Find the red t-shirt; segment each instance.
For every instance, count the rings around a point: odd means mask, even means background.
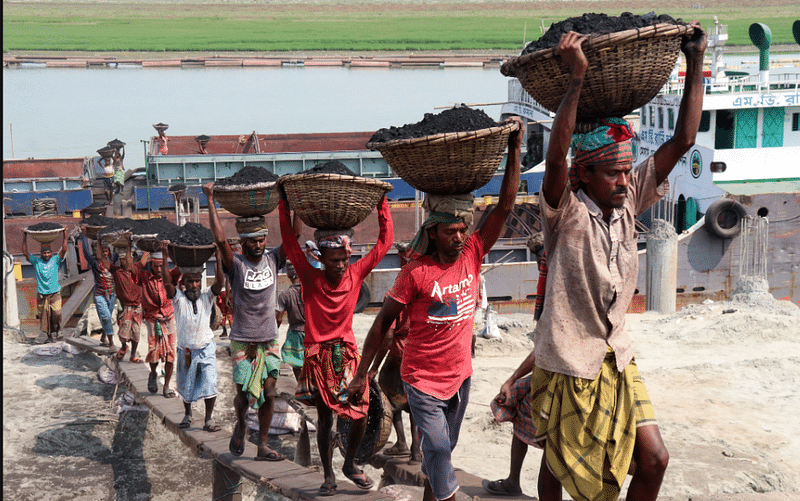
[[[136,282],[142,287],[142,296],[143,316],[146,321],[153,322],[158,318],[169,318],[175,315],[172,302],[168,297],[160,275],[158,276],[154,275],[148,270],[144,268],[145,264],[140,262],[134,263],[134,269],[137,274]],[[174,283],[175,273],[172,269],[170,273]]]
[[[409,320],[407,310],[407,308],[404,308],[399,315],[394,324],[394,332],[392,344],[389,348],[389,353],[399,358],[403,357],[404,352],[409,330]]]
[[[358,349],[352,328],[353,316],[360,292],[362,282],[387,253],[393,242],[393,226],[389,207],[385,197],[379,207],[379,223],[380,229],[378,241],[366,256],[349,265],[341,282],[335,288],[325,279],[324,271],[314,268],[308,261],[295,236],[289,216],[286,202],[282,200],[279,205],[279,213],[282,241],[287,256],[294,266],[302,285],[303,297],[305,304],[305,346],[341,338],[354,349]]]
[[[446,401],[457,392],[464,380],[472,374],[471,355],[471,345],[474,313],[480,288],[480,265],[485,253],[481,236],[477,232],[468,238],[461,254],[456,262],[448,264],[438,263],[429,256],[423,256],[402,268],[388,296],[405,305],[410,321],[410,326],[401,368],[401,378],[419,391]]]
[[[142,304],[142,288],[137,282],[137,276],[139,272],[134,267],[130,272],[119,266],[111,265],[111,272],[114,278],[115,293],[120,302],[124,306],[138,306]]]

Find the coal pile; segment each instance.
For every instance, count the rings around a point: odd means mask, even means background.
[[[135,221],[135,225],[131,232],[135,235],[156,235],[179,227],[165,218],[153,218],[151,219],[146,219]]]
[[[352,171],[339,161],[332,160],[324,163],[315,165],[314,167],[303,172],[302,174],[310,175],[317,174],[336,174],[348,176],[357,176],[357,174]]]
[[[522,51],[522,55],[557,46],[563,34],[573,31],[584,35],[612,33],[664,23],[685,25],[681,19],[676,20],[668,15],[656,15],[654,11],[644,15],[635,15],[629,12],[625,12],[618,16],[609,16],[605,14],[587,13],[578,17],[574,17],[552,24],[549,29],[539,40],[532,42]]]
[[[81,223],[90,226],[104,226],[109,224],[115,220],[112,218],[100,215],[94,214],[87,218],[85,218]]]
[[[58,230],[63,229],[63,225],[57,223],[49,222],[42,222],[27,227],[28,231],[47,231]]]
[[[201,246],[214,244],[214,238],[211,230],[199,224],[190,222],[181,227],[176,226],[158,235],[158,240],[169,240],[172,244],[184,246]]]
[[[110,222],[98,233],[101,235],[105,235],[114,233],[122,231],[131,231],[138,226],[138,221],[129,218],[125,218],[119,219],[111,218]]]
[[[249,185],[276,181],[278,176],[263,168],[255,166],[247,166],[229,177],[220,179],[216,181],[215,185],[218,186],[245,185]]]
[[[424,119],[415,124],[407,124],[400,127],[393,127],[379,129],[368,141],[377,143],[400,139],[418,138],[443,133],[450,133],[472,131],[498,126],[499,124],[492,119],[483,111],[463,106],[445,110],[438,114],[425,113]]]

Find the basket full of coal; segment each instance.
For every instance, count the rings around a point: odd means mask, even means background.
[[[182,268],[203,266],[206,261],[214,254],[216,248],[212,231],[199,224],[189,222],[182,226],[178,226],[159,233],[157,237],[159,241],[169,240],[168,253],[170,258],[177,266]]]
[[[694,29],[689,25],[665,15],[658,16],[652,12],[641,16],[626,12],[618,16],[589,13],[553,24],[539,40],[530,43],[519,56],[509,59],[500,67],[503,75],[517,78],[533,99],[552,112],[556,112],[565,94],[571,78],[570,70],[556,53],[561,36],[571,30],[589,36],[582,45],[588,64],[578,105],[577,120],[586,121],[611,117],[621,117],[639,108],[654,98],[666,82],[675,66],[679,54],[682,38],[693,35]]]
[[[26,233],[30,235],[35,240],[43,244],[48,244],[52,242],[63,232],[64,226],[58,223],[46,222],[43,222],[31,225],[26,228]]]
[[[351,228],[364,220],[374,209],[386,193],[392,190],[392,184],[380,180],[358,176],[339,161],[334,160],[317,165],[303,173],[283,176],[277,181],[283,188],[290,206],[306,225],[322,230],[338,230]]]
[[[460,105],[437,114],[428,114],[418,123],[378,130],[366,145],[370,149],[379,151],[399,177],[418,190],[439,195],[466,194],[487,184],[500,165],[508,143],[508,136],[520,126],[515,122],[497,123],[483,111]]]
[[[273,211],[277,206],[280,198],[277,189],[276,183],[278,176],[263,168],[255,166],[246,166],[231,176],[217,180],[214,186],[214,195],[221,207],[240,217],[250,217],[263,215]]]

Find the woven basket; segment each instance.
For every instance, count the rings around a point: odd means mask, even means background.
[[[150,235],[133,235],[132,238],[134,245],[139,249],[143,251],[152,253],[160,251],[161,241],[157,239],[157,234],[152,234]]]
[[[369,404],[366,427],[362,441],[355,455],[356,461],[364,463],[373,455],[382,449],[385,445],[393,428],[392,423],[392,408],[389,400],[376,381],[371,380],[369,384]],[[337,421],[337,431],[340,436],[339,446],[342,454],[346,453],[349,432],[352,425],[352,420],[339,417]]]
[[[393,189],[391,184],[380,180],[355,176],[321,173],[323,174],[299,174],[282,176],[278,181],[284,189],[290,206],[307,226],[327,230],[352,228],[364,220],[377,205],[383,195]]]
[[[40,243],[47,244],[52,242],[57,239],[59,235],[63,233],[63,227],[56,229],[50,230],[36,231],[32,231],[28,230],[27,233],[29,235],[35,240]]]
[[[100,235],[101,242],[103,245],[117,247],[126,247],[128,242],[128,238],[131,232],[128,231],[116,231],[114,232]]]
[[[498,168],[508,145],[508,136],[519,128],[518,122],[510,122],[500,126],[466,132],[436,134],[419,138],[401,139],[378,143],[372,142],[365,145],[370,149],[379,151],[399,177],[416,189],[428,193],[445,195],[470,193],[488,183]]]
[[[98,238],[99,232],[106,226],[96,226],[86,225],[84,233],[87,238],[95,240]]]
[[[183,246],[170,243],[168,247],[169,258],[179,267],[192,267],[203,266],[214,253],[216,248],[214,244],[201,246]]]
[[[85,217],[93,215],[100,215],[105,216],[107,212],[107,207],[103,206],[89,206],[84,208],[81,212],[83,215]]]
[[[663,23],[648,27],[589,37],[582,46],[588,62],[588,67],[581,90],[577,113],[578,120],[585,120],[612,117],[622,117],[652,100],[667,81],[675,66],[680,49],[682,36],[690,36],[693,32],[693,27]],[[517,78],[528,93],[539,103],[552,112],[556,112],[565,94],[571,78],[571,72],[565,63],[555,53],[557,48],[550,48],[512,58],[500,66],[503,75]]]
[[[214,197],[224,209],[240,217],[248,217],[264,215],[276,209],[280,199],[276,182],[267,182],[248,185],[214,185]]]

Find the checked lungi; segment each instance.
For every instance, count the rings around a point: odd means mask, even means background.
[[[201,349],[189,350],[189,367],[186,366],[185,357],[186,348],[180,348],[180,356],[177,364],[176,389],[185,403],[190,403],[209,398],[215,397],[217,393],[216,343],[212,341]]]
[[[249,403],[254,409],[259,409],[265,401],[263,388],[267,378],[271,377],[277,380],[279,376],[280,362],[279,344],[277,340],[257,343],[249,343],[231,340],[230,346],[233,369],[233,379],[234,383],[242,386],[242,390],[247,394]]]
[[[326,405],[339,416],[355,420],[366,417],[369,406],[369,387],[365,386],[365,392],[358,404],[348,403],[348,387],[355,375],[360,359],[359,352],[341,340],[334,340],[321,343],[314,343],[306,346],[305,358],[296,393],[296,398],[313,406],[315,393],[319,393]]]
[[[138,343],[140,339],[140,329],[143,318],[142,317],[142,305],[136,305],[134,306],[123,306],[122,312],[118,316],[118,336],[121,342],[133,341]]]
[[[60,330],[61,320],[61,314],[62,304],[61,291],[51,294],[43,294],[37,293],[37,315],[40,321],[40,329],[50,336]]]
[[[637,427],[657,424],[649,397],[635,362],[631,361],[622,373],[617,370],[614,352],[609,348],[598,376],[594,381],[550,372],[535,366],[531,380],[532,391],[531,404],[533,425],[537,431],[534,441],[544,445],[546,461],[549,468],[569,494],[576,500],[594,500],[604,493],[604,499],[616,499],[632,461]],[[610,470],[603,470],[607,458]]]
[[[304,340],[304,332],[289,328],[287,332],[286,338],[281,350],[281,355],[284,362],[295,368],[302,368],[304,361],[305,353]]]
[[[531,374],[515,381],[511,388],[511,401],[503,404],[502,405],[493,399],[490,405],[491,411],[496,421],[501,422],[509,421],[513,423],[513,432],[516,437],[526,444],[541,448],[543,444],[535,442],[536,429],[533,425],[531,414],[531,404],[530,400],[531,390]]]
[[[166,319],[156,319],[155,322],[145,321],[148,333],[148,352],[146,358],[146,363],[171,362],[175,362],[176,352],[177,335],[174,315]]]

